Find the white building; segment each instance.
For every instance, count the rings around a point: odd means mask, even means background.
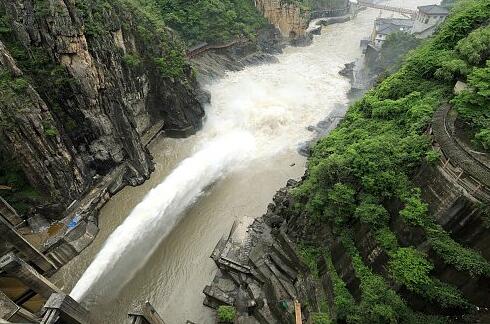
[[[371,36],[371,44],[377,49],[381,48],[386,39],[388,35],[392,34],[396,32],[405,32],[409,33],[413,27],[413,20],[409,19],[391,18],[378,18],[375,20],[373,32]]]
[[[417,15],[416,15],[415,19],[411,33],[418,38],[426,38],[432,35],[435,31],[438,25],[439,25],[445,20],[449,13],[448,9],[439,5],[428,5],[424,6],[419,6]]]

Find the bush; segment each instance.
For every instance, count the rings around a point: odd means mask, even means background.
[[[217,309],[218,319],[221,322],[227,323],[231,323],[235,320],[236,314],[236,309],[232,306],[219,306],[218,311]]]
[[[178,78],[183,76],[184,72],[185,60],[184,56],[182,52],[177,50],[172,49],[167,51],[163,57],[156,58],[154,61],[158,68],[161,74],[166,77]]]
[[[327,313],[312,313],[311,316],[311,322],[314,324],[330,324],[332,323]]]
[[[426,223],[428,215],[428,205],[424,202],[421,199],[418,195],[414,195],[405,200],[405,207],[400,211],[400,215],[408,222],[413,225],[424,226]]]
[[[441,153],[432,149],[426,153],[426,160],[428,164],[433,165],[437,164],[439,161],[441,157]]]
[[[303,244],[298,244],[298,254],[308,267],[311,273],[316,277],[318,277],[318,271],[317,262],[321,254],[321,252],[318,248],[302,243]]]
[[[127,54],[123,57],[123,61],[130,67],[138,67],[140,66],[142,62],[140,57],[138,55],[132,54]]]
[[[433,269],[433,265],[428,261],[422,253],[410,247],[406,248],[400,248],[394,253],[392,255],[389,265],[390,272],[397,283],[405,285],[408,289],[412,290],[431,283],[431,280],[429,276],[430,271]]]
[[[57,129],[49,122],[44,122],[42,123],[44,134],[49,137],[55,137],[59,135],[59,133]]]
[[[486,67],[478,68],[474,68],[472,72],[468,75],[468,83],[471,89],[464,91],[455,97],[451,102],[458,112],[459,116],[466,122],[476,135],[475,134],[474,140],[479,147],[486,149],[489,147],[489,142],[488,135],[490,131],[490,108],[490,61],[488,61]]]
[[[340,278],[333,265],[330,253],[327,253],[326,258],[327,271],[329,272],[332,282],[334,299],[335,313],[337,321],[344,321],[350,316],[356,312],[356,305],[355,301],[353,297],[347,288],[345,282]]]
[[[377,230],[375,234],[376,240],[380,246],[384,249],[389,252],[391,251],[395,251],[398,247],[398,243],[397,238],[393,232],[391,231],[389,227],[384,227],[378,230]]]
[[[361,222],[366,223],[371,225],[375,228],[380,227],[388,222],[389,218],[388,213],[385,208],[381,205],[364,201],[355,209],[355,215]]]
[[[456,49],[461,56],[469,63],[475,65],[479,65],[485,62],[490,58],[490,26],[486,26],[477,29],[469,34],[467,37],[459,41],[456,47]]]

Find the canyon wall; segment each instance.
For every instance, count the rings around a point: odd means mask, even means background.
[[[256,0],[256,6],[261,13],[274,25],[280,30],[283,36],[293,39],[304,36],[309,22],[309,15],[307,10],[300,8],[297,4],[289,3],[279,0]]]
[[[296,1],[278,0],[255,0],[255,4],[259,11],[266,17],[268,21],[279,29],[284,37],[290,40],[292,45],[306,45],[310,43],[311,39],[311,32],[307,32],[310,21],[315,18],[338,17],[343,16],[349,13],[350,7],[349,1],[341,0]]]
[[[55,218],[72,201],[79,198],[91,188],[98,179],[123,164],[127,164],[123,181],[134,185],[143,182],[149,175],[153,166],[143,138],[152,127],[162,127],[174,135],[187,135],[199,128],[204,111],[198,99],[201,94],[191,70],[183,58],[184,47],[168,29],[148,17],[138,9],[122,2],[51,0],[42,1],[26,0],[0,0],[0,18],[4,25],[0,33],[0,120],[1,124],[0,143],[2,151],[20,164],[29,182],[54,207],[44,217]]]

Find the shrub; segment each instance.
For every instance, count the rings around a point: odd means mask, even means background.
[[[182,52],[174,49],[166,51],[165,56],[154,59],[154,61],[158,68],[161,74],[166,77],[178,78],[183,76],[184,72],[185,60],[184,56]]]
[[[421,199],[418,195],[414,195],[407,199],[404,208],[400,211],[400,215],[407,221],[411,224],[416,225],[422,226],[426,223],[426,219],[428,215],[428,205],[424,202]]]
[[[43,122],[42,124],[43,130],[45,135],[49,137],[55,137],[59,135],[59,133],[57,129],[49,122]]]
[[[327,313],[312,313],[311,315],[312,323],[315,324],[330,324],[332,323]]]
[[[422,253],[413,248],[409,247],[407,248],[400,248],[393,254],[389,263],[389,269],[395,281],[400,284],[404,284],[408,289],[412,290],[431,283],[431,280],[428,273],[433,269],[433,265],[428,261]]]
[[[459,41],[456,47],[456,49],[461,56],[469,63],[475,65],[479,65],[485,62],[490,58],[490,26],[485,26],[477,29],[472,32],[465,38]]]
[[[225,323],[231,323],[235,320],[236,314],[236,309],[232,306],[219,306],[219,307],[217,311],[218,316],[218,320]]]
[[[123,61],[130,67],[138,67],[140,66],[142,62],[140,57],[138,55],[132,54],[127,54],[123,57]]]
[[[468,76],[468,84],[472,90],[468,90],[464,91],[458,95],[451,101],[458,112],[460,117],[461,117],[477,135],[473,138],[477,145],[487,150],[489,146],[490,118],[490,111],[488,108],[490,105],[490,61],[488,61],[486,67],[478,68],[474,68],[472,72]]]
[[[297,245],[298,249],[298,254],[308,267],[311,273],[316,277],[318,277],[318,272],[317,261],[321,254],[321,251],[317,248],[313,246],[305,244],[306,243],[301,243]]]
[[[384,227],[378,230],[377,230],[375,234],[376,240],[380,246],[384,249],[389,252],[391,251],[395,251],[398,247],[398,243],[397,239],[395,235],[389,228],[390,227]]]
[[[327,271],[329,272],[332,281],[334,300],[335,312],[336,318],[339,322],[345,320],[350,316],[356,312],[356,305],[355,301],[353,297],[347,288],[345,282],[340,278],[333,265],[330,253],[327,253],[326,258]]]
[[[432,149],[426,152],[426,160],[430,165],[434,165],[438,163],[441,157],[441,153]]]
[[[355,210],[355,215],[361,222],[369,224],[376,228],[381,226],[387,223],[389,219],[389,215],[385,208],[381,205],[363,201]]]
[[[27,90],[29,83],[26,79],[22,78],[16,78],[12,81],[11,85],[12,89],[17,93],[21,94]]]

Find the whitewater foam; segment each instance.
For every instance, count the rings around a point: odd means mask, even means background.
[[[254,139],[249,133],[236,131],[217,138],[205,144],[197,153],[181,162],[179,166],[159,185],[150,191],[125,220],[109,237],[102,248],[69,295],[76,300],[81,301],[88,295],[93,302],[99,296],[103,296],[105,300],[115,297],[120,290],[146,262],[161,241],[168,235],[180,218],[184,210],[196,201],[207,187],[228,172],[241,161],[248,160],[255,147]]]

